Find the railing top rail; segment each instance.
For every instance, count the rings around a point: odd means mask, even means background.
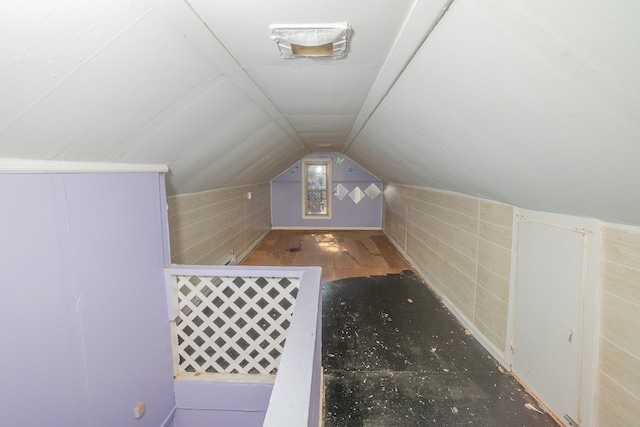
[[[301,277],[305,272],[318,267],[301,267],[287,266],[283,267],[267,266],[222,265],[218,266],[210,265],[170,265],[165,268],[165,276],[188,275],[215,276],[220,275],[235,275],[239,276],[244,275],[252,277],[264,276],[267,277]]]
[[[302,278],[291,325],[288,331],[288,335],[263,427],[275,427],[316,425],[318,420],[309,420],[309,412],[311,405],[315,404],[312,400],[312,393],[314,369],[321,369],[316,353],[320,348],[315,346],[320,338],[318,322],[321,322],[321,267],[312,267],[307,269]]]

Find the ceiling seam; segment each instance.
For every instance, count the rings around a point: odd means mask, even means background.
[[[199,21],[200,21],[210,34],[219,44],[229,56],[233,60],[246,76],[264,96],[278,113],[281,116],[278,118],[272,117],[277,124],[288,134],[295,139],[297,139],[309,152],[313,152],[300,136],[293,126],[289,123],[285,116],[275,105],[264,91],[261,86],[257,84],[255,80],[249,75],[243,67],[215,34],[214,32],[191,4],[189,0],[183,0],[184,4],[188,7]],[[283,120],[288,124],[289,130],[278,121]],[[291,135],[290,129],[295,134]],[[271,116],[268,112],[264,111],[270,116]]]
[[[63,77],[38,96],[28,105],[4,123],[0,125],[0,134],[17,122],[42,101],[47,98],[76,74],[123,35],[133,28],[154,10],[149,8],[127,26],[123,28],[101,45],[97,50],[90,54],[74,68]]]
[[[447,4],[443,8],[431,26],[424,35],[416,48],[407,60],[379,100],[362,124],[353,137],[346,141],[344,146],[342,152],[346,154],[350,147],[360,134],[372,116],[377,110],[379,106],[384,100],[395,84],[412,61],[415,56],[430,36],[449,10],[455,0],[449,0]]]
[[[82,138],[85,137],[101,125],[111,116],[124,105],[128,104],[131,99],[135,99],[140,94],[166,75],[167,71],[173,68],[178,62],[184,58],[187,54],[185,53],[169,65],[165,67],[154,77],[148,80],[135,91],[130,93],[127,97],[113,108],[101,114],[99,118],[71,136],[63,140],[56,144],[49,150],[45,153],[44,158],[56,159],[62,156]],[[157,117],[163,114],[164,110],[152,117],[148,123],[155,122]]]
[[[121,159],[132,148],[137,148],[142,144],[155,132],[159,125],[166,122],[176,115],[188,109],[194,103],[200,100],[200,98],[224,82],[228,77],[217,70],[211,73],[204,79],[199,82],[195,85],[179,99],[170,106],[161,112],[119,145],[111,150],[103,156],[100,161],[116,161]]]

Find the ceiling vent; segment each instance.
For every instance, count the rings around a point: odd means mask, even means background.
[[[322,24],[312,24],[270,25],[271,37],[276,43],[282,57],[289,59],[300,57],[329,57],[340,58],[346,56],[349,38],[352,30],[350,25],[347,21],[342,23]]]

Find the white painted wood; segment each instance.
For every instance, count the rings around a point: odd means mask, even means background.
[[[572,218],[563,218],[556,221],[551,221],[521,217],[518,223],[517,276],[515,303],[514,347],[512,372],[562,421],[566,413],[576,421],[580,421],[580,407],[583,343],[583,313],[587,241],[584,222],[576,219],[570,224]]]
[[[385,181],[447,189],[500,201],[524,208],[594,217],[635,224],[639,222],[640,198],[626,196],[639,193],[635,185],[640,179],[640,169],[631,163],[640,156],[640,121],[638,105],[639,85],[635,84],[640,66],[640,51],[631,47],[621,34],[638,34],[638,27],[628,17],[638,15],[639,4],[618,2],[614,5],[599,1],[589,1],[589,7],[580,7],[574,0],[556,9],[550,2],[517,1],[455,2],[408,66],[346,153],[364,166],[380,172]],[[616,48],[634,52],[619,65],[602,47],[601,28],[615,28],[611,36]],[[576,5],[575,14],[569,13],[570,5]],[[637,70],[631,76],[628,66]]]
[[[602,225],[599,220],[584,220],[587,226],[588,252],[586,257],[584,302],[583,319],[583,343],[580,412],[581,421],[583,426],[595,425],[596,421],[597,403],[596,399],[597,371],[599,352],[600,315],[601,311],[601,281]]]
[[[208,276],[261,277],[293,277],[299,280],[300,288],[296,300],[297,308],[294,312],[292,321],[287,332],[288,336],[272,392],[264,425],[278,427],[287,425],[316,427],[320,425],[318,413],[321,394],[321,383],[319,379],[321,375],[321,269],[317,267],[262,267],[240,266],[211,266],[201,265],[175,266],[165,268],[165,275],[168,298],[173,294],[170,288],[175,287],[175,276]]]
[[[302,143],[295,131],[288,122],[279,120],[283,117],[280,112],[264,92],[246,72],[231,53],[226,45],[222,44],[217,32],[213,32],[214,25],[210,22],[204,22],[202,15],[194,11],[192,2],[188,3],[178,2],[167,2],[160,0],[150,0],[150,2],[172,25],[176,26],[207,59],[218,66],[222,72],[229,76],[243,92],[272,118],[281,125],[284,131],[297,142]],[[241,19],[247,16],[245,8],[240,8]],[[224,19],[225,23],[232,23],[232,20]],[[225,3],[217,3],[216,7],[220,6]]]
[[[3,29],[3,38],[11,41],[5,43],[2,58],[3,78],[0,82],[0,92],[6,95],[11,102],[0,102],[0,128],[6,127],[26,114],[34,103],[51,93],[69,76],[93,59],[97,52],[119,34],[127,29],[150,9],[146,3],[131,4],[124,1],[98,0],[88,3],[75,3],[59,0],[53,8],[49,2],[33,2],[5,3],[0,6],[0,24]]]
[[[151,0],[134,4],[127,0],[95,0],[92,5],[66,0],[33,0],[26,6],[21,2],[4,2],[0,7],[0,24],[5,40],[0,87],[6,101],[0,105],[0,156],[38,160],[168,164],[172,172],[166,177],[170,195],[267,181],[310,151],[344,151],[386,181],[450,190],[506,203],[524,208],[589,216],[616,223],[640,224],[640,199],[638,195],[640,144],[640,50],[634,45],[640,34],[638,2],[593,0],[538,1],[362,0],[303,3],[293,0],[231,2]],[[339,60],[323,59],[282,60],[267,28],[277,22],[329,22],[346,19],[355,28],[348,57]],[[261,131],[272,125],[279,131]]]
[[[205,372],[250,374],[255,373],[275,375],[280,363],[288,328],[291,323],[300,282],[298,277],[251,277],[235,275],[229,276],[177,276],[178,315],[176,322],[177,335],[171,337],[178,348],[180,372]]]
[[[414,4],[406,20],[403,24],[393,47],[390,52],[359,113],[349,135],[345,142],[344,147],[345,153],[374,112],[410,62],[417,51],[426,40],[449,7],[453,0],[424,1],[417,0]]]
[[[267,94],[278,110],[288,116],[308,115],[322,118],[314,134],[334,134],[348,120],[348,128],[341,132],[341,139],[334,139],[333,151],[340,149],[360,110],[408,15],[416,0],[401,0],[390,2],[384,0],[343,2],[338,0],[301,4],[294,0],[281,0],[277,5],[267,2],[254,2],[251,6],[252,14],[247,14],[245,9],[231,2],[213,3],[207,1],[193,0],[190,4],[248,74]],[[347,57],[338,60],[301,58],[292,60],[284,60],[280,56],[274,42],[270,39],[268,29],[271,24],[296,24],[330,22],[338,18],[350,21],[354,29]],[[289,122],[307,144],[305,124],[300,127],[295,119]],[[307,143],[313,149],[322,148],[317,144],[328,143]],[[408,44],[401,47],[412,49],[416,45]]]
[[[50,160],[16,159],[17,158],[0,158],[0,173],[107,173],[146,172],[168,172],[168,166],[161,164],[141,164],[119,163],[85,162]]]
[[[301,278],[300,289],[296,302],[297,308],[294,313],[287,340],[264,423],[263,427],[300,426],[317,427],[321,424],[318,414],[323,411],[318,406],[322,392],[321,382],[316,380],[322,375],[321,368],[321,329],[322,309],[321,292],[322,288],[320,284],[321,272],[320,267],[307,267]]]

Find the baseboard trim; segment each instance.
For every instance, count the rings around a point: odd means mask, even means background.
[[[393,238],[385,233],[385,235],[389,240],[425,281],[426,285],[443,303],[454,316],[491,355],[508,371],[511,371],[503,353],[492,343],[482,333],[458,308],[452,301],[431,285],[432,281],[420,268],[416,267],[416,264],[397,243]]]
[[[161,427],[168,427],[173,420],[175,416],[177,410],[177,406],[174,406],[169,414],[166,418],[161,425]]]
[[[265,232],[248,247],[243,253],[236,257],[236,263],[239,263],[238,264],[252,252],[266,236],[271,230],[270,229]]]
[[[320,402],[319,427],[324,427],[324,416],[326,407],[325,394],[325,385],[324,374],[323,375],[324,369],[325,368],[321,367],[320,378],[321,385]]]
[[[356,231],[360,230],[365,231],[379,231],[383,229],[380,227],[290,227],[274,226],[271,230],[288,230],[311,231],[333,231],[352,230]]]

